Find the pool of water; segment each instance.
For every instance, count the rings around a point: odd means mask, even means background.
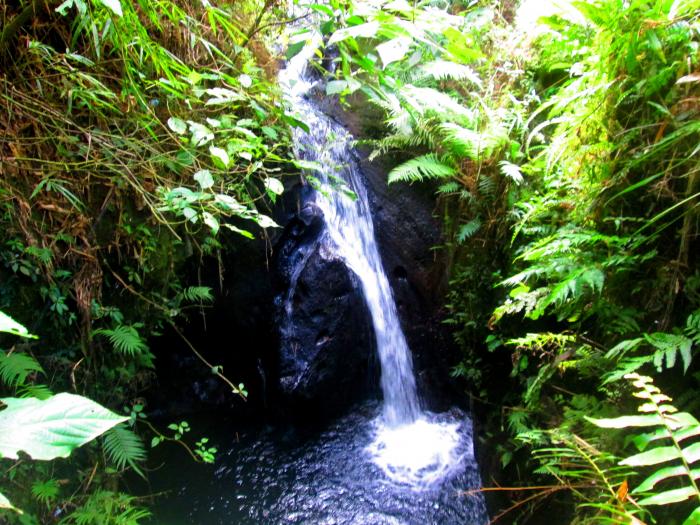
[[[471,422],[465,413],[456,409],[440,415],[426,413],[424,422],[416,429],[387,434],[377,421],[382,408],[376,403],[368,403],[322,428],[288,425],[260,426],[236,432],[229,424],[219,424],[216,439],[221,451],[214,466],[193,464],[179,451],[172,449],[174,456],[166,459],[165,466],[153,475],[153,491],[169,491],[154,507],[154,523],[160,525],[287,524],[362,525],[404,524],[408,525],[443,524],[482,525],[488,522],[482,496],[464,495],[465,491],[481,486],[473,451]],[[433,440],[444,439],[444,432],[451,436],[452,443],[437,445]],[[444,454],[449,454],[449,468],[445,469]]]

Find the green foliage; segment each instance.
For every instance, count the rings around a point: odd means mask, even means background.
[[[54,479],[50,479],[42,482],[40,481],[33,483],[31,490],[33,496],[40,502],[49,507],[56,499],[60,491],[60,487],[58,481]]]
[[[635,467],[654,467],[654,471],[632,490],[632,494],[645,496],[637,501],[641,506],[668,505],[694,499],[695,509],[686,520],[687,524],[695,523],[700,512],[700,493],[696,481],[700,476],[700,470],[692,466],[700,460],[700,444],[691,439],[700,435],[700,423],[691,414],[678,411],[671,403],[671,399],[654,386],[651,377],[630,374],[625,377],[630,380],[636,389],[635,396],[642,399],[643,403],[638,409],[642,415],[632,416],[625,416],[609,419],[590,419],[594,424],[603,428],[625,429],[651,427],[651,432],[633,435],[632,439],[641,451],[622,460],[619,464]],[[670,483],[666,480],[678,481],[682,479],[679,483]]]
[[[433,154],[430,154],[412,159],[394,168],[389,175],[389,182],[395,182],[399,181],[410,182],[433,178],[445,178],[454,175],[454,169],[449,165],[444,163]]]
[[[142,323],[137,325],[120,325],[112,329],[98,329],[93,332],[94,335],[102,335],[108,338],[116,351],[125,355],[132,356],[148,352],[148,347],[146,343],[139,334],[137,328],[143,327]]]
[[[61,393],[44,400],[32,398],[21,399],[15,398],[5,398],[0,400],[6,407],[0,413],[0,456],[17,460],[19,451],[23,451],[36,460],[49,460],[58,457],[68,457],[74,449],[89,442],[127,418],[117,415],[98,404],[84,397],[66,393]]]
[[[189,302],[197,302],[208,303],[213,301],[214,299],[211,288],[202,286],[192,286],[184,289],[180,294],[183,300]]]
[[[438,212],[444,219],[443,255],[451,272],[447,321],[465,355],[452,371],[492,404],[498,395],[505,406],[492,424],[508,433],[540,437],[498,444],[502,462],[522,477],[521,450],[549,445],[535,456],[538,472],[554,483],[541,497],[566,489],[578,501],[574,523],[640,523],[641,519],[666,523],[682,522],[680,506],[635,506],[636,493],[628,499],[626,486],[634,487],[636,473],[614,459],[625,452],[623,436],[591,427],[584,417],[611,420],[622,411],[627,389],[616,380],[631,372],[655,374],[672,387],[686,406],[698,409],[691,393],[697,389],[698,310],[700,303],[697,281],[699,179],[697,173],[699,34],[698,1],[668,2],[598,0],[587,2],[525,2],[511,24],[502,2],[461,5],[333,4],[319,29],[339,50],[334,78],[342,98],[357,89],[384,112],[385,127],[374,131],[372,158],[390,153],[407,159],[391,171],[390,182],[428,181],[439,194]],[[690,489],[669,485],[673,498],[685,497]],[[641,501],[647,502],[663,490],[653,485]],[[512,363],[508,386],[503,371]]]
[[[597,448],[588,441],[575,434],[559,431],[553,431],[544,433],[528,431],[519,435],[518,439],[535,447],[533,454],[534,459],[539,465],[534,473],[551,477],[559,481],[563,487],[571,491],[575,498],[577,509],[575,523],[591,525],[601,523],[609,524],[630,523],[637,524],[644,523],[637,518],[644,517],[644,511],[627,499],[627,480],[635,474],[628,466],[618,465],[616,457]],[[541,497],[548,496],[547,492],[542,492]]]
[[[107,431],[104,435],[103,447],[111,462],[119,469],[123,469],[128,465],[143,477],[144,475],[138,464],[144,462],[147,454],[145,447],[140,437],[132,430],[124,424],[120,424]]]
[[[151,516],[149,511],[136,505],[136,499],[123,493],[100,490],[90,495],[87,500],[67,517],[59,521],[60,525],[139,525]]]
[[[28,377],[33,374],[43,374],[44,371],[39,363],[31,356],[27,354],[19,352],[7,353],[0,351],[0,381],[9,386],[15,388],[24,385]]]

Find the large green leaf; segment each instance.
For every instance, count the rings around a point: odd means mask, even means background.
[[[19,509],[13,506],[9,500],[0,492],[0,509],[4,509],[11,510],[18,512],[20,514],[24,513]]]
[[[29,333],[26,327],[17,322],[9,316],[1,311],[0,312],[0,332],[5,332],[24,337],[33,338],[37,337]]]
[[[23,451],[34,459],[41,460],[48,460],[58,457],[67,457],[76,448],[90,441],[119,423],[128,419],[114,413],[91,400],[77,395],[62,393],[44,400],[29,398],[24,399],[14,398],[0,399],[8,407],[0,412],[0,457],[18,459],[18,451]]]
[[[689,516],[683,523],[683,525],[696,525],[700,524],[700,507],[697,507]]]

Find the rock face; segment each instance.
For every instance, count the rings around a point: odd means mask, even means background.
[[[282,404],[293,411],[296,417],[313,414],[324,416],[339,413],[352,402],[368,392],[373,382],[369,380],[374,373],[374,339],[370,318],[357,278],[338,257],[325,248],[320,238],[325,235],[322,213],[312,202],[307,202],[289,221],[276,247],[275,268],[277,295],[275,301],[280,334],[277,375]]]
[[[454,347],[442,321],[442,306],[447,285],[445,259],[435,249],[442,241],[439,222],[433,215],[436,201],[429,186],[398,184],[387,185],[387,174],[396,162],[391,160],[370,162],[367,158],[367,151],[359,152],[375,229],[375,233],[383,265],[389,279],[407,342],[412,352],[419,393],[429,409],[440,410],[451,405],[450,395],[444,391],[450,387],[449,369],[457,360]]]
[[[460,358],[442,321],[444,298],[447,287],[447,268],[443,252],[434,249],[442,243],[440,220],[435,217],[436,204],[433,187],[427,184],[387,183],[389,171],[402,160],[386,155],[370,162],[368,148],[358,148],[359,163],[363,173],[374,224],[376,238],[383,265],[390,282],[408,344],[412,352],[419,391],[426,406],[437,411],[448,407],[461,395],[451,396],[448,391],[453,384],[448,371]],[[349,109],[344,109],[335,101],[318,91],[315,101],[323,111],[341,123],[357,138],[369,138],[382,135],[382,114],[361,96],[348,97]]]
[[[338,413],[359,397],[378,391],[378,369],[372,324],[357,277],[335,256],[323,248],[324,225],[320,210],[311,202],[309,186],[299,184],[285,192],[286,215],[276,217],[281,224],[286,224],[285,232],[275,246],[277,282],[275,286],[280,338],[277,377],[281,397],[295,407],[305,407],[321,414]],[[419,185],[387,185],[387,174],[396,162],[395,158],[370,162],[367,151],[361,149],[356,152],[366,188],[382,263],[389,279],[408,344],[412,351],[419,392],[427,408],[442,410],[441,402],[453,397],[444,393],[449,383],[449,366],[456,361],[450,339],[441,322],[440,311],[446,287],[444,259],[435,255],[433,248],[441,243],[440,224],[434,216],[435,202],[432,188]],[[324,112],[343,124],[357,137],[369,136],[379,119],[361,102],[359,111],[347,112],[320,93],[316,102]]]

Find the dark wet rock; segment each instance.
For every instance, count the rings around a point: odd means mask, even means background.
[[[443,307],[448,284],[447,262],[443,252],[434,248],[442,244],[441,225],[436,215],[435,187],[427,184],[388,183],[388,174],[393,167],[406,159],[388,155],[369,161],[370,148],[358,147],[357,156],[363,175],[373,219],[376,238],[383,265],[390,282],[408,344],[412,352],[419,391],[425,403],[434,410],[445,409],[462,395],[458,392],[449,393],[450,388],[458,388],[449,375],[449,369],[459,361],[460,356],[443,321],[445,314]],[[360,92],[347,98],[347,107],[342,107],[334,97],[326,97],[320,90],[312,95],[316,104],[327,114],[342,124],[357,138],[375,138],[383,134],[383,117],[380,109],[368,103]]]
[[[311,202],[307,202],[289,223],[276,247],[275,270],[277,281],[276,308],[280,334],[277,376],[282,405],[301,417],[323,417],[339,413],[371,391],[375,354],[370,317],[357,278],[346,266],[342,260],[328,250],[320,240],[324,234],[322,212]]]

